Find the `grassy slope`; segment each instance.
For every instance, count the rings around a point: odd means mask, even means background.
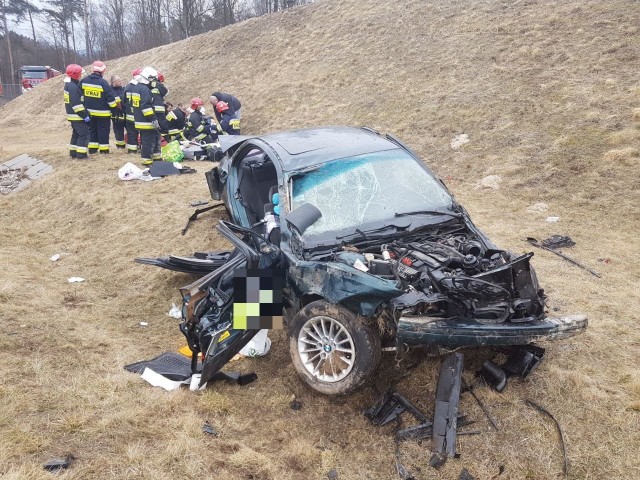
[[[497,433],[461,438],[461,457],[437,473],[426,466],[428,444],[404,446],[405,461],[422,478],[454,478],[464,465],[479,478],[490,478],[505,464],[507,478],[556,478],[561,462],[552,425],[522,404],[525,397],[536,398],[558,416],[566,431],[573,478],[637,478],[639,474],[640,375],[636,366],[640,352],[637,241],[640,92],[636,71],[640,54],[640,9],[634,1],[582,2],[404,2],[402,11],[391,1],[324,0],[309,6],[265,17],[109,63],[110,71],[124,75],[142,63],[163,69],[174,103],[221,89],[242,98],[244,130],[251,133],[322,124],[366,124],[398,135],[421,154],[445,180],[479,225],[498,243],[519,252],[526,250],[522,237],[569,233],[579,244],[567,253],[604,272],[600,280],[541,251],[534,261],[554,307],[561,313],[586,312],[591,318],[590,331],[575,341],[551,345],[546,362],[528,382],[513,381],[503,395],[480,391],[504,429]],[[0,388],[0,474],[7,478],[45,478],[39,464],[51,456],[73,451],[79,459],[67,478],[169,478],[218,474],[231,478],[320,478],[334,466],[342,478],[394,478],[392,437],[367,425],[360,412],[376,395],[369,389],[343,401],[319,396],[304,388],[290,365],[284,333],[276,333],[273,350],[266,359],[241,361],[238,369],[256,369],[261,379],[249,388],[219,385],[200,395],[156,391],[120,367],[182,344],[175,323],[164,315],[188,278],[132,264],[130,259],[141,254],[178,253],[223,246],[211,228],[212,216],[198,221],[184,238],[178,234],[190,210],[188,202],[208,195],[201,173],[148,184],[122,184],[114,173],[129,158],[120,154],[86,163],[70,162],[64,157],[68,131],[61,108],[61,80],[53,80],[0,109],[0,159],[27,151],[54,164],[57,171],[21,193],[0,198],[0,297],[2,384]],[[430,411],[438,362],[425,362],[397,387]],[[503,178],[499,191],[473,189],[479,178],[497,174]],[[220,439],[202,439],[199,426],[207,418],[223,431]],[[452,136],[467,132],[472,142],[455,151],[448,146]],[[291,393],[304,400],[304,408],[296,414],[287,407]],[[462,409],[484,424],[480,411],[465,397]],[[545,214],[527,213],[526,206],[540,201],[550,204]],[[87,278],[86,284],[69,285],[65,278],[77,275]],[[560,215],[560,224],[545,223],[546,215]],[[66,254],[57,264],[47,261],[57,251]],[[479,362],[483,356],[471,354],[470,362]]]

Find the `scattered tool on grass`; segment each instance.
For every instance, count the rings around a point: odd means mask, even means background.
[[[581,268],[587,271],[596,277],[601,278],[601,274],[580,263],[564,254],[542,244],[536,239],[532,237],[527,237],[526,241],[533,246],[540,248],[555,254],[571,263],[572,264]]]

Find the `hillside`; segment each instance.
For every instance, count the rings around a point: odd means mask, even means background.
[[[555,233],[570,235],[578,245],[564,252],[603,273],[600,280],[546,252],[536,251],[534,262],[554,312],[589,314],[590,331],[573,341],[549,345],[546,361],[526,382],[512,381],[505,393],[477,390],[501,424],[501,431],[460,438],[462,456],[437,473],[428,466],[428,443],[403,445],[403,459],[418,478],[456,478],[463,466],[478,478],[538,479],[561,478],[561,458],[553,425],[522,402],[533,398],[558,416],[567,436],[572,478],[639,478],[640,372],[638,224],[640,191],[640,4],[636,1],[463,1],[320,0],[313,4],[273,14],[107,63],[109,71],[128,79],[132,68],[149,64],[165,72],[170,101],[178,103],[219,90],[236,94],[243,102],[243,134],[327,124],[366,125],[398,135],[434,168],[480,226],[497,244],[515,251],[528,251],[524,236],[543,238]],[[60,79],[54,79],[0,108],[0,162],[25,152],[51,163],[57,170],[20,193],[0,197],[0,363],[4,381],[0,389],[0,475],[4,478],[47,478],[40,465],[51,457],[73,452],[79,460],[64,478],[168,478],[218,475],[234,479],[321,479],[334,467],[342,479],[396,479],[391,431],[372,428],[360,414],[377,396],[371,388],[346,399],[328,399],[303,388],[289,361],[286,334],[276,332],[271,354],[262,360],[242,360],[235,369],[256,371],[260,379],[250,387],[218,385],[202,394],[157,391],[123,370],[122,366],[183,345],[176,323],[164,316],[189,278],[133,264],[130,260],[143,254],[185,253],[224,246],[212,227],[215,216],[202,216],[183,238],[179,233],[192,209],[187,202],[207,197],[203,163],[192,164],[200,173],[143,184],[122,184],[114,174],[131,157],[118,153],[86,162],[68,161],[65,150],[70,130],[64,118]],[[396,388],[430,412],[438,361],[427,360],[399,382]],[[205,419],[217,425],[223,434],[217,439],[202,439],[200,428]],[[479,410],[466,395],[462,406],[485,430],[486,423]],[[499,190],[474,188],[487,175],[500,175]],[[454,150],[450,142],[458,134],[468,134],[470,142]],[[293,413],[288,406],[292,393],[303,401],[303,410]],[[67,285],[70,275],[88,278],[86,284]],[[530,205],[543,202],[549,206],[539,213],[528,211]],[[47,259],[56,252],[64,255],[56,265]],[[479,358],[470,353],[469,377]],[[560,216],[558,224],[545,222],[546,216]],[[494,478],[503,464],[506,474]]]

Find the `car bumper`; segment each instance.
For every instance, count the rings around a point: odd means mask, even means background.
[[[413,315],[399,318],[397,336],[400,342],[410,345],[432,344],[450,347],[473,346],[493,346],[524,345],[535,341],[561,339],[571,337],[585,331],[589,321],[585,315],[572,315],[553,318],[546,318],[530,322],[516,323],[506,322],[498,324],[483,324],[471,320],[449,319],[441,319],[427,316]]]

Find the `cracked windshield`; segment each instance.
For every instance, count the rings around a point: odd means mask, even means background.
[[[407,153],[399,149],[394,149],[330,162],[300,178],[294,180],[292,204],[293,210],[304,203],[309,203],[317,207],[322,213],[322,217],[305,231],[305,235],[336,231],[351,227],[356,228],[365,223],[394,218],[395,213],[411,212],[421,210],[448,210],[451,206],[451,198],[441,184],[426,171]]]

